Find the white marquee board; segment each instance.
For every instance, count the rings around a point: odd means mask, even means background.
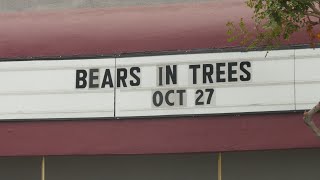
[[[296,87],[295,85],[296,97],[296,109],[299,110],[310,109],[317,104],[316,103],[320,101],[320,49],[301,49],[295,51],[295,81]]]
[[[114,117],[114,89],[76,89],[75,84],[75,73],[77,69],[103,68],[110,68],[114,73],[114,68],[115,64],[114,59],[90,59],[86,60],[73,60],[23,61],[0,62],[0,71],[0,119],[28,119],[51,118],[69,118],[92,117]]]
[[[116,60],[116,64],[117,68],[126,68],[136,66],[141,67],[141,82],[140,86],[132,88],[117,88],[116,93],[116,116],[122,117],[133,116],[177,115],[192,114],[206,114],[229,113],[268,111],[275,111],[294,110],[295,106],[294,101],[294,50],[271,51],[265,59],[266,52],[254,52],[244,53],[238,52],[222,53],[200,54],[176,55],[145,57],[138,57],[120,58]],[[176,84],[172,82],[172,76],[175,67]],[[242,68],[252,77],[245,79],[248,76],[241,69],[242,63],[245,63]],[[167,77],[167,73],[170,81],[166,85]],[[240,80],[240,76],[244,77],[244,80]],[[208,76],[211,76],[212,80],[210,81]],[[194,85],[194,79],[198,80]],[[233,79],[229,79],[231,75]]]
[[[310,109],[319,101],[320,83],[320,49],[302,49],[300,50],[286,50],[270,51],[267,56],[265,51],[192,54],[135,57],[106,58],[102,59],[56,60],[14,61],[0,62],[0,120],[21,119],[110,118],[146,116],[189,115],[253,112],[284,111]]]

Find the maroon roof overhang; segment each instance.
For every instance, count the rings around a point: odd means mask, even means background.
[[[246,8],[243,0],[229,0],[227,1],[219,1],[207,3],[192,3],[169,5],[117,8],[93,9],[79,9],[54,11],[24,12],[0,13],[0,58],[52,57],[79,56],[87,56],[110,55],[124,53],[174,51],[181,50],[225,48],[237,46],[237,43],[227,43],[226,24],[229,21],[239,22],[240,18],[243,17],[250,27],[251,17],[251,10]],[[294,37],[290,44],[299,44],[308,43],[308,37],[304,34]]]
[[[303,122],[302,117],[302,113],[284,113],[280,114],[266,114],[231,116],[193,117],[167,118],[157,119],[101,120],[70,121],[32,122],[6,122],[0,123],[0,156],[7,156],[38,155],[81,155],[114,154],[139,154],[162,153],[180,153],[203,152],[235,151],[254,150],[284,149],[297,148],[311,148],[320,147],[320,141]]]
[[[226,29],[225,25],[228,20],[238,21],[241,16],[248,20],[250,16],[250,10],[244,7],[242,0],[231,0],[197,4],[185,4],[122,8],[69,10],[46,12],[29,12],[0,14],[0,58],[9,58],[51,57],[68,56],[94,56],[153,51],[153,52],[232,47],[237,45],[227,43]],[[207,152],[299,148],[305,148],[320,147],[320,143],[312,133],[303,123],[301,113],[282,113],[278,114],[264,114],[233,116],[216,116],[138,119],[106,120],[56,121],[0,122],[0,156],[35,155],[110,154],[178,153],[189,152]],[[290,43],[308,43],[307,37],[300,35]]]

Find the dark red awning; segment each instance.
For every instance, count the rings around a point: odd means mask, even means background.
[[[113,8],[89,9],[80,9],[53,11],[23,12],[0,13],[0,58],[15,58],[36,57],[83,56],[91,56],[152,51],[168,51],[215,48],[223,48],[236,46],[235,43],[227,43],[226,24],[229,21],[233,21],[238,22],[241,16],[250,22],[251,16],[250,9],[246,8],[242,0],[230,0],[226,1],[219,1],[207,3],[190,3],[169,5],[124,7]],[[293,39],[292,44],[308,42],[308,39],[304,34]]]
[[[195,117],[170,118],[160,119],[141,119],[119,120],[100,120],[40,122],[14,122],[0,123],[0,140],[1,144],[0,153],[1,156],[44,155],[71,155],[114,154],[131,154],[164,153],[207,152],[230,151],[257,150],[301,148],[309,148],[320,147],[320,141],[303,122],[301,113],[285,113],[281,114],[270,114],[231,116]]]

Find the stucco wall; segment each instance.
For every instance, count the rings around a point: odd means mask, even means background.
[[[23,0],[25,1],[17,0],[0,0],[0,12],[20,11],[47,10],[57,10],[61,9],[80,8],[97,8],[108,7],[131,6],[139,6],[150,5],[169,4],[176,3],[197,2],[195,3],[204,2],[209,2],[210,0],[120,0],[122,1],[116,0],[60,0]],[[221,0],[211,0],[211,1],[223,1]]]

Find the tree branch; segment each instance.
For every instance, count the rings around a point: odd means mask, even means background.
[[[310,12],[306,12],[305,15],[307,16],[311,16],[317,18],[319,18],[320,20],[320,15]]]
[[[313,115],[317,113],[320,109],[320,102],[310,110],[309,111],[305,111],[303,117],[305,124],[310,127],[317,136],[320,137],[320,130],[315,124],[312,119]]]
[[[313,11],[315,14],[320,15],[320,11],[316,8],[314,4],[313,3],[310,7]]]
[[[303,13],[307,16],[308,22],[309,24],[310,22],[310,25],[314,26],[319,24],[319,22],[316,22],[312,21],[308,13]],[[319,20],[320,22],[320,17]]]

